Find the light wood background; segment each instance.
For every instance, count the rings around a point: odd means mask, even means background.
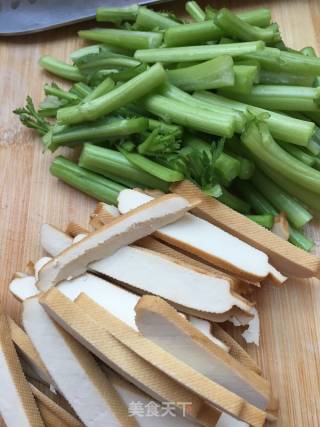
[[[41,71],[37,64],[39,57],[43,54],[49,53],[59,58],[66,59],[71,51],[83,43],[75,37],[79,25],[35,35],[13,38],[0,38],[0,270],[1,274],[0,291],[0,305],[18,320],[20,306],[8,292],[8,284],[14,272],[22,269],[29,260],[36,260],[42,253],[39,244],[39,232],[42,222],[49,222],[63,228],[71,220],[86,224],[90,212],[95,205],[94,201],[52,178],[47,171],[53,156],[42,152],[42,146],[34,133],[23,128],[11,111],[24,103],[26,95],[30,94],[37,103],[43,97],[42,88],[44,83],[52,79],[49,75]],[[274,390],[280,399],[280,415],[276,427],[320,427],[320,287],[318,281],[291,281],[282,289],[266,287],[258,293],[258,305],[261,317],[262,340],[259,349],[250,346],[249,350],[258,360],[266,377],[270,379]],[[320,38],[320,2],[316,0],[294,1],[285,1],[247,2],[235,1],[215,2],[215,6],[226,5],[237,9],[267,6],[272,8],[273,18],[280,24],[283,38],[290,47],[299,48],[309,45],[319,48]],[[314,221],[307,231],[316,241],[320,241],[319,225]],[[183,10],[183,1],[177,1],[171,5],[177,10]]]

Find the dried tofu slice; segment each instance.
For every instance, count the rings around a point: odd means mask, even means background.
[[[48,224],[43,224],[40,231],[40,244],[50,255],[54,257],[63,251],[72,244],[72,238],[68,235],[52,225]],[[47,242],[50,241],[50,248],[47,248]]]
[[[66,249],[40,270],[37,285],[43,292],[61,281],[71,277],[75,277],[80,275],[86,271],[87,265],[104,257],[112,254],[122,247],[150,234],[158,228],[176,221],[184,216],[186,212],[192,208],[192,205],[183,198],[175,195],[165,195],[142,206],[129,213],[118,218],[111,223],[90,234],[79,242]]]
[[[138,425],[135,419],[128,416],[127,408],[110,383],[101,371],[92,355],[62,329],[52,321],[40,304],[37,297],[23,301],[23,325],[59,390],[68,401],[84,424],[89,427],[103,426],[126,427],[137,427]]]
[[[253,283],[261,281],[269,275],[271,267],[266,254],[205,220],[191,214],[186,214],[182,219],[159,229],[154,234],[154,236],[169,243],[174,246],[191,253],[243,279]],[[149,202],[152,198],[147,195],[134,190],[124,190],[120,192],[118,199],[118,206],[119,210],[122,214],[126,214],[132,210]]]
[[[136,307],[136,323],[142,335],[155,343],[202,374],[247,400],[247,401],[261,409],[265,410],[268,406],[272,397],[270,384],[264,379],[244,366],[218,347],[211,341],[198,332],[186,319],[182,318],[176,310],[163,300],[157,297],[149,296],[144,296],[139,301]]]
[[[126,246],[109,256],[91,264],[88,267],[90,271],[127,285],[139,291],[160,296],[180,306],[201,312],[220,314],[227,312],[235,306],[250,315],[251,304],[239,295],[232,291],[230,282],[225,279],[207,271],[193,268],[184,262],[169,257],[147,249],[131,246]]]
[[[52,379],[47,369],[41,359],[38,353],[32,343],[30,339],[23,329],[18,326],[13,320],[9,318],[9,323],[11,335],[12,340],[17,348],[38,376],[44,383],[49,385],[53,383]]]
[[[96,207],[94,211],[90,216],[90,224],[94,229],[98,229],[107,224],[113,221],[114,218],[119,217],[120,213],[116,207],[102,202],[99,202]]]
[[[85,347],[89,349],[101,360],[129,381],[158,401],[165,402],[171,402],[181,414],[182,412],[180,402],[189,402],[185,409],[187,418],[195,419],[200,425],[207,427],[214,426],[220,415],[215,409],[204,403],[202,399],[184,386],[178,383],[139,356],[133,351],[119,341],[105,329],[104,325],[87,315],[86,311],[63,295],[58,289],[54,288],[41,297],[40,302],[48,313],[64,328]]]
[[[8,319],[5,314],[0,314],[0,412],[7,426],[8,427],[45,427],[31,390],[25,377],[10,334],[10,328]]]
[[[235,315],[240,315],[247,318],[247,322],[252,318],[251,311],[252,304],[233,291],[234,283],[234,279],[226,275],[220,274],[211,271],[211,267],[201,269],[201,266],[187,264],[185,258],[179,259],[164,255],[154,251],[150,252],[136,247],[127,246],[119,250],[114,254],[95,263],[91,263],[88,267],[90,271],[101,276],[108,276],[127,285],[136,292],[141,294],[150,292],[155,293],[169,300],[175,304],[179,310],[198,317],[214,321],[224,322]],[[211,311],[205,311],[205,308],[196,306],[196,299],[192,297],[192,290],[194,286],[198,287],[205,282],[209,282],[207,288],[211,296],[206,299],[212,301]],[[229,307],[221,313],[217,313],[217,308],[215,301],[214,292],[223,292],[222,282],[224,284],[227,298],[231,301],[237,302],[243,309],[238,308],[231,303],[231,307]],[[158,277],[154,274],[148,276],[146,269],[146,264],[151,269],[151,264],[149,258],[162,266],[161,269],[162,274],[161,279],[150,281],[150,277]],[[175,269],[179,276],[178,277],[168,273],[168,266]],[[64,282],[63,289],[68,289],[68,284],[74,280]],[[213,286],[217,280],[219,284],[218,288]],[[182,287],[185,289],[178,293],[177,289]],[[185,273],[188,273],[188,281],[185,280]],[[163,278],[163,273],[168,277],[165,281]],[[122,264],[126,265],[128,269],[123,269]],[[193,285],[188,286],[191,278]],[[115,270],[117,264],[122,266]],[[162,244],[155,241],[157,246]],[[155,286],[159,286],[156,293]],[[76,288],[76,283],[71,287]],[[134,269],[129,266],[134,265]],[[199,278],[203,280],[199,283]],[[79,282],[84,282],[80,278]],[[106,300],[101,298],[101,302]],[[132,258],[135,254],[136,258]]]
[[[193,211],[196,215],[212,223],[246,242],[251,245],[264,252],[268,255],[273,266],[285,275],[292,277],[300,277],[304,278],[313,277],[320,277],[320,259],[314,255],[302,250],[262,227],[258,225],[246,217],[231,209],[217,200],[202,193],[198,188],[188,181],[184,181],[176,185],[172,186],[172,191],[185,197],[190,200],[202,198],[202,203]]]
[[[119,375],[105,366],[104,364],[104,369],[108,377],[119,394],[127,404],[130,412],[133,414],[140,411],[141,415],[139,418],[140,427],[150,427],[150,416],[153,412],[152,421],[152,427],[197,427],[199,424],[186,418],[186,417],[179,415],[173,416],[172,411],[168,411],[168,407],[160,402],[150,399],[150,397],[135,386],[127,381]]]
[[[80,421],[59,405],[53,400],[45,394],[41,392],[38,388],[31,384],[30,385],[31,389],[34,396],[38,405],[40,412],[46,424],[50,423],[54,427],[59,427],[59,424],[57,424],[59,421],[61,426],[64,425],[67,427],[82,427],[83,425]],[[54,426],[53,421],[55,420],[56,424]]]
[[[219,339],[227,345],[230,349],[230,354],[248,368],[261,375],[261,368],[257,364],[246,351],[242,348],[240,344],[235,340],[220,326],[216,324],[212,324],[212,333]]]
[[[147,339],[138,334],[114,316],[93,301],[82,293],[76,302],[98,323],[102,324],[114,337],[144,359],[160,369],[169,376],[180,384],[184,384],[192,391],[217,409],[248,423],[253,426],[262,426],[266,418],[266,413],[246,401],[232,392],[214,382],[159,347]]]

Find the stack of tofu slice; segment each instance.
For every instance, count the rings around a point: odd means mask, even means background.
[[[266,420],[276,420],[277,403],[270,386],[255,362],[246,352],[218,323],[228,320],[237,325],[250,325],[245,334],[249,342],[259,342],[259,319],[252,297],[254,289],[269,282],[280,285],[286,280],[284,262],[275,263],[269,252],[215,223],[215,213],[210,206],[204,209],[205,202],[191,184],[183,183],[173,194],[154,197],[137,190],[125,190],[120,193],[118,208],[99,203],[87,226],[71,223],[65,232],[45,223],[42,228],[40,242],[47,255],[34,264],[30,263],[24,273],[16,273],[9,290],[22,302],[22,317],[20,326],[2,312],[0,319],[0,412],[8,427],[41,426],[73,426],[108,427],[155,426],[186,427],[191,426],[220,427],[263,426]],[[318,268],[313,260],[306,275]],[[305,270],[296,262],[296,271],[303,275]],[[291,261],[290,270],[295,269]]]

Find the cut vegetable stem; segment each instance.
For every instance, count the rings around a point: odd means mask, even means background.
[[[249,214],[251,215],[247,215],[248,218],[260,225],[270,230],[272,229],[274,222],[274,216],[270,214],[259,215],[255,215]]]
[[[178,88],[173,85],[165,85],[162,90],[162,94],[167,97],[176,101],[183,102],[187,105],[194,106],[194,108],[198,108],[207,110],[214,114],[217,117],[221,116],[221,120],[224,120],[224,118],[229,118],[234,124],[236,132],[240,133],[243,131],[246,121],[245,114],[229,107],[219,105],[217,106],[210,103],[199,100],[187,93]]]
[[[244,198],[251,206],[253,211],[260,215],[270,214],[275,217],[278,213],[276,209],[270,203],[250,182],[246,182],[238,180],[237,179],[236,188]],[[314,246],[314,242],[310,239],[306,237],[299,231],[293,227],[289,223],[289,241],[296,246],[304,250],[309,252]]]
[[[228,117],[222,116],[224,114],[216,115],[207,110],[193,107],[172,99],[170,99],[160,95],[149,95],[143,99],[143,105],[146,110],[166,120],[169,120],[179,125],[185,126],[192,129],[197,130],[214,135],[230,137],[234,134],[234,122]]]
[[[126,152],[123,150],[120,152],[128,159],[130,163],[142,170],[166,182],[170,183],[184,180],[184,175],[178,171],[170,169],[147,158],[140,154],[136,153]]]
[[[78,106],[63,108],[58,111],[57,118],[58,122],[65,124],[74,124],[82,122],[95,120],[136,100],[152,91],[155,88],[163,83],[166,78],[166,73],[160,64],[155,64],[146,71],[142,73],[125,83],[121,85],[104,95],[91,101],[85,103]]]
[[[239,175],[240,171],[240,163],[237,159],[226,153],[222,152],[215,162],[214,167],[215,170],[224,183],[229,184]],[[210,144],[203,140],[193,135],[189,134],[184,137],[184,145],[193,149],[206,152],[210,159],[211,151]]]
[[[264,85],[284,85],[312,87],[314,82],[314,76],[310,76],[298,75],[283,72],[279,71],[273,71],[269,70],[261,69],[259,76],[260,76],[260,83]]]
[[[132,31],[120,29],[106,29],[96,28],[98,29],[86,30],[82,30],[78,32],[79,37],[85,39],[113,45],[119,47],[132,50],[141,49],[148,49],[155,48],[159,47],[162,42],[163,37],[161,33],[155,32]]]
[[[131,163],[128,160],[122,153],[90,144],[85,144],[82,151],[79,161],[79,165],[84,168],[88,169],[101,174],[107,177],[117,177],[118,181],[126,183],[131,182],[133,187],[137,186],[138,187],[159,189],[165,192],[168,192],[168,185],[164,180],[159,179],[135,166]]]
[[[225,91],[221,88],[220,92],[247,104],[250,104],[264,109],[288,111],[320,111],[318,104],[320,97],[320,89],[316,88],[282,85],[257,85],[252,88],[251,93],[243,94],[237,93],[231,90]]]
[[[100,97],[109,92],[114,88],[114,81],[109,77],[106,78],[90,92],[82,101],[82,103],[85,103],[93,100]]]
[[[100,201],[116,205],[119,192],[126,188],[121,185],[116,183],[97,174],[84,169],[73,162],[59,155],[52,163],[50,169],[51,174],[73,187]]]
[[[164,36],[164,42],[167,47],[186,46],[191,46],[217,40],[221,37],[221,30],[211,21],[210,20],[206,21],[193,23],[172,27],[166,30]]]
[[[271,12],[269,8],[259,8],[251,10],[250,10],[237,13],[237,16],[243,21],[249,24],[260,27],[266,27],[270,25],[271,19]]]
[[[244,21],[238,16],[229,10],[223,7],[216,15],[214,21],[216,25],[220,28],[224,35],[236,39],[244,41],[252,41],[261,40],[265,42],[273,42],[278,41],[279,35],[276,31],[275,27],[271,26],[264,28],[257,27],[250,24]]]
[[[73,81],[81,81],[85,80],[85,78],[77,67],[63,62],[49,55],[45,55],[40,58],[39,63],[41,67],[57,76]]]
[[[55,86],[46,84],[44,87],[44,91],[46,95],[52,95],[58,97],[59,99],[63,99],[68,101],[75,102],[79,101],[79,100],[78,96],[70,92],[65,91]]]
[[[258,51],[264,48],[264,44],[261,40],[256,42],[235,43],[229,44],[192,46],[182,47],[174,48],[176,47],[167,48],[153,49],[137,50],[134,55],[135,58],[143,62],[151,63],[160,62],[170,63],[171,62],[178,62],[201,61],[209,60],[221,55],[237,56],[244,55]]]
[[[145,7],[139,7],[135,24],[135,26],[138,30],[151,31],[161,29],[161,30],[170,28],[175,27],[181,24],[175,20],[163,15],[163,14],[154,11]]]
[[[201,22],[206,20],[206,15],[205,13],[196,1],[189,1],[185,3],[185,8],[188,14],[197,22]]]
[[[109,118],[97,123],[93,123],[81,125],[65,126],[59,126],[53,128],[53,132],[43,139],[47,148],[54,152],[59,147],[63,145],[73,145],[85,142],[91,142],[108,144],[108,139],[119,139],[132,134],[141,133],[147,129],[148,121],[146,118],[141,117],[137,118],[127,119]]]
[[[307,153],[301,149],[291,144],[280,142],[277,143],[286,151],[294,157],[296,158],[305,164],[311,167],[315,165],[316,161],[316,157],[311,155]]]
[[[167,71],[168,78],[171,83],[184,90],[189,91],[211,89],[228,86],[233,86],[235,83],[235,75],[232,57],[228,56],[221,56],[211,60],[192,66],[184,68],[180,68]],[[237,66],[237,73],[239,71]]]
[[[239,212],[244,214],[248,214],[250,211],[250,205],[224,188],[223,187],[222,194],[222,195],[218,197],[218,200],[233,209]]]
[[[253,185],[271,202],[271,204],[277,208],[279,212],[285,212],[289,221],[298,229],[302,227],[306,224],[312,219],[312,215],[300,204],[291,196],[279,188],[273,181],[268,178],[262,173],[256,170],[252,180]]]
[[[212,105],[233,108],[240,111],[245,112],[249,111],[256,115],[267,112],[269,116],[266,120],[273,137],[282,141],[298,145],[307,146],[315,130],[315,126],[314,123],[293,118],[271,111],[256,107],[237,101],[228,99],[224,97],[208,92],[202,91],[204,92],[196,92],[193,96],[197,99],[211,103]]]
[[[135,4],[130,6],[124,7],[115,8],[109,7],[101,7],[97,8],[96,13],[96,22],[111,22],[117,24],[121,23],[123,21],[134,21],[136,18],[139,9],[138,5]]]

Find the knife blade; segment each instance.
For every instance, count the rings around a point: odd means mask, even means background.
[[[22,35],[59,27],[69,24],[89,20],[95,17],[97,7],[123,7],[135,4],[151,4],[162,2],[151,0],[57,0],[0,0],[0,35],[7,36]]]

